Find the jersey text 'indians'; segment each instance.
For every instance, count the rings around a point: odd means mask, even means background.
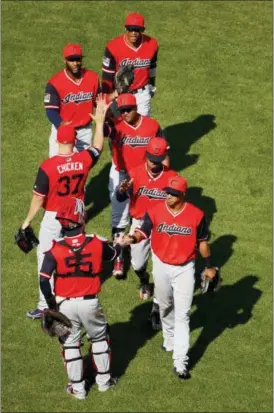
[[[139,58],[133,59],[125,58],[120,62],[120,66],[128,66],[126,65],[131,64],[135,67],[133,68],[138,68],[150,66],[151,59],[147,58],[148,59],[143,59]]]
[[[125,136],[120,140],[120,144],[123,145],[128,145],[134,148],[134,147],[147,146],[151,138],[152,137],[143,137],[137,136],[133,137],[129,136]]]
[[[78,103],[80,102],[92,100],[93,96],[93,92],[84,92],[82,91],[76,94],[72,93],[68,93],[62,100],[62,104],[65,104],[71,102]]]
[[[151,199],[166,199],[167,195],[167,193],[166,192],[156,188],[150,189],[149,189],[144,186],[143,186],[138,189],[136,196],[146,196]]]
[[[171,225],[164,223],[162,223],[158,225],[157,230],[158,233],[166,233],[169,235],[191,235],[192,233],[192,228],[190,227],[184,226],[180,226],[175,224],[171,224]]]

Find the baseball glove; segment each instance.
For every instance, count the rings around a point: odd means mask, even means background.
[[[128,91],[131,84],[133,83],[134,79],[134,66],[131,64],[127,64],[127,65],[120,67],[116,73],[115,72],[114,81],[114,85],[119,95]]]
[[[68,335],[71,331],[72,325],[71,321],[62,313],[61,312],[48,309],[47,309],[42,312],[41,321],[41,326],[43,331],[51,337],[54,337],[63,338]]]
[[[15,242],[22,251],[27,254],[28,253],[34,248],[38,246],[39,242],[39,241],[35,235],[33,230],[31,226],[29,225],[26,229],[19,228],[15,235]]]
[[[216,271],[215,277],[212,279],[211,279],[207,277],[204,279],[203,279],[205,271],[205,270],[202,271],[201,276],[201,293],[204,294],[210,292],[218,292],[221,287],[221,282],[222,280],[220,275],[220,271],[218,267],[215,267]]]

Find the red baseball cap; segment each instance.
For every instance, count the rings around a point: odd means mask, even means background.
[[[170,178],[168,182],[168,186],[164,188],[164,191],[171,195],[178,196],[183,194],[187,191],[188,185],[186,179],[178,175],[179,176],[174,176]]]
[[[69,125],[60,125],[57,131],[57,140],[59,143],[66,144],[74,144],[75,142],[76,136],[76,132],[75,128]]]
[[[76,44],[68,44],[64,47],[63,52],[63,56],[65,59],[75,57],[82,57],[82,49],[80,45]]]
[[[118,109],[125,108],[130,108],[137,106],[136,99],[134,95],[129,93],[125,93],[120,95],[119,95],[117,99],[117,103]]]
[[[158,162],[158,163],[162,162],[165,158],[167,154],[167,152],[169,148],[168,142],[162,137],[153,137],[150,141],[147,147],[146,153],[146,157],[153,162]]]
[[[133,13],[128,14],[126,18],[125,25],[126,28],[130,28],[132,29],[136,28],[140,29],[140,28],[144,29],[144,17],[140,14],[132,12]]]

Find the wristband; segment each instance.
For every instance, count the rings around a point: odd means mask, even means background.
[[[129,235],[129,239],[130,237],[133,241],[132,244],[136,244],[137,242],[137,237],[133,235]]]
[[[212,268],[213,266],[211,260],[211,256],[207,257],[205,257],[204,260],[206,268]]]

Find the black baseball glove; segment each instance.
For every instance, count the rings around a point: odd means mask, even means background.
[[[210,292],[218,292],[221,287],[221,282],[222,280],[220,275],[220,271],[218,267],[215,267],[216,271],[216,273],[213,279],[206,277],[203,280],[204,276],[205,270],[202,271],[201,276],[201,293],[204,294]]]
[[[19,228],[15,235],[15,242],[18,246],[24,253],[28,253],[34,248],[38,246],[39,242],[39,241],[35,235],[33,230],[31,226],[29,225],[26,229]]]
[[[66,337],[71,332],[72,324],[68,317],[62,313],[61,312],[48,309],[46,309],[42,312],[41,321],[41,326],[43,331],[51,337],[55,337],[62,338]]]
[[[114,77],[114,85],[119,95],[128,91],[131,84],[133,83],[134,79],[134,67],[132,64],[128,64],[125,66],[123,66],[119,68]]]

